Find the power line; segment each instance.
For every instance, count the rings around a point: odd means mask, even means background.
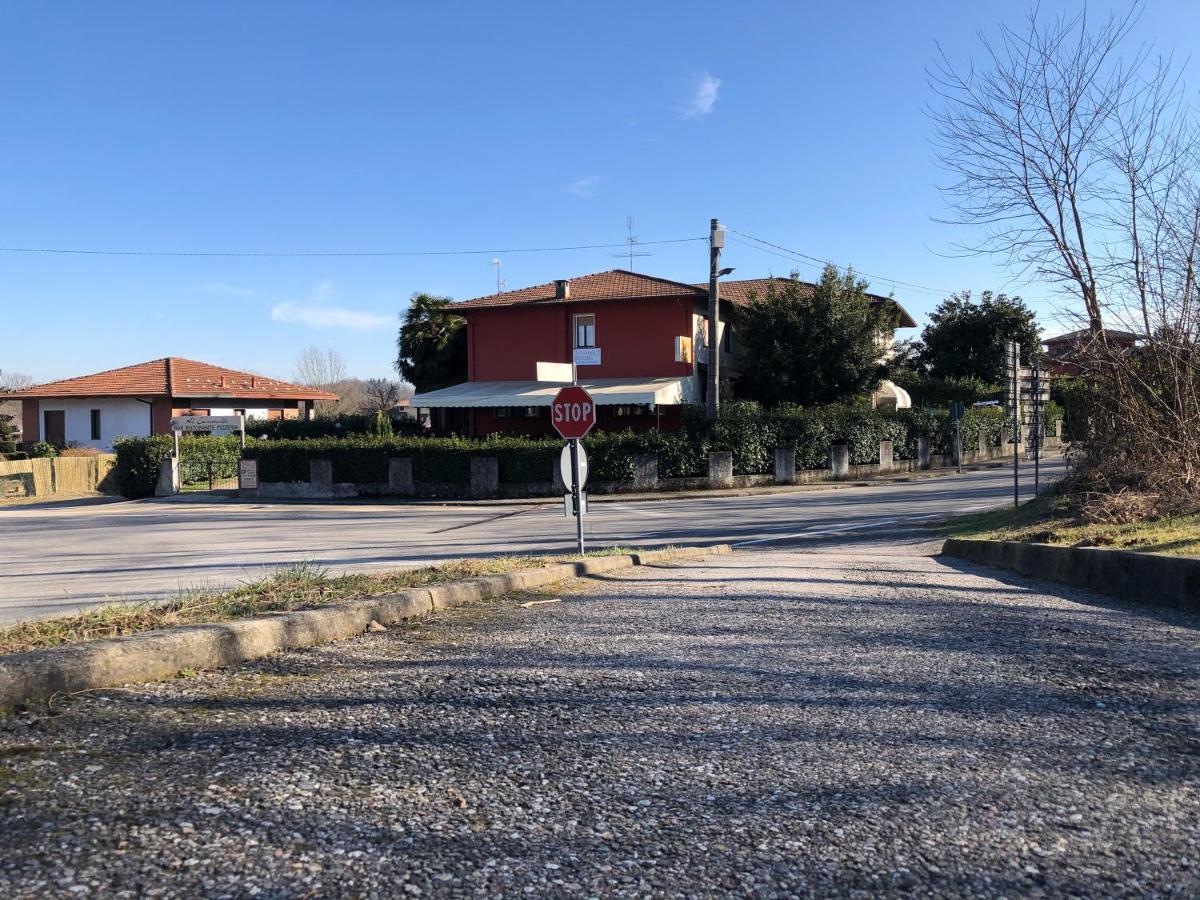
[[[822,267],[827,264],[831,264],[844,271],[849,271],[848,267],[840,266],[807,254],[787,248],[726,226],[727,230],[746,238],[758,244],[774,248],[787,254],[787,258],[796,258]],[[954,293],[950,290],[903,281],[858,270],[853,270],[866,277],[893,285],[944,295]],[[771,252],[766,249],[762,252]],[[781,256],[775,253],[771,255]]]
[[[0,252],[9,253],[152,257],[395,257],[449,256],[470,255],[492,255],[510,253],[531,253],[623,248],[626,242],[612,244],[598,244],[570,246],[445,250],[323,251],[165,251],[27,247],[0,247]],[[673,244],[709,240],[704,237],[639,241],[639,244]]]

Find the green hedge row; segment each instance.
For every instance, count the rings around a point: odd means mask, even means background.
[[[349,437],[359,435],[373,435],[378,433],[377,414],[341,414],[334,416],[325,416],[307,420],[303,419],[249,420],[246,424],[246,436],[274,440],[288,440]],[[392,431],[399,435],[420,435],[421,424],[409,416],[391,420]]]
[[[949,453],[952,429],[945,412],[921,411],[883,413],[860,407],[832,407],[813,410],[763,411],[751,404],[734,403],[714,425],[689,412],[683,432],[594,433],[585,439],[592,478],[601,481],[631,481],[637,454],[657,453],[660,478],[706,476],[710,451],[732,451],[735,474],[767,474],[773,471],[775,447],[795,448],[798,468],[817,469],[827,467],[831,443],[848,443],[852,465],[878,462],[879,440],[892,439],[895,459],[915,459],[918,436],[930,436],[934,453]],[[496,456],[502,483],[547,482],[563,445],[559,440],[498,436],[480,440],[463,438],[380,438],[357,436],[339,439],[252,441],[247,444],[244,457],[258,460],[260,481],[307,482],[311,459],[330,459],[335,482],[386,483],[389,457],[412,458],[414,481],[463,484],[469,481],[471,456]],[[969,409],[963,423],[964,447],[973,448],[982,429],[991,445],[999,444],[1004,416],[997,408]]]
[[[933,454],[949,453],[953,428],[945,411],[913,410],[885,414],[859,405],[765,411],[750,403],[731,403],[716,424],[705,421],[702,410],[687,409],[682,432],[596,432],[585,439],[592,479],[628,483],[633,477],[635,456],[646,453],[658,454],[660,478],[706,476],[709,452],[732,451],[735,474],[771,474],[776,446],[795,449],[797,469],[827,468],[831,443],[848,443],[852,465],[877,463],[879,440],[892,439],[896,460],[916,458],[918,437],[929,436]],[[258,460],[261,482],[307,482],[312,459],[331,459],[335,483],[386,483],[390,457],[412,458],[414,480],[424,483],[467,484],[472,456],[497,457],[502,483],[548,482],[562,447],[561,440],[495,436],[488,439],[354,436],[301,439],[248,439],[243,457]],[[118,478],[127,497],[152,495],[161,462],[170,454],[171,437],[125,439],[116,445]],[[181,479],[187,484],[206,480],[210,465],[220,478],[236,475],[238,455],[236,438],[194,437],[181,441]],[[964,447],[973,450],[982,431],[989,445],[999,445],[1005,427],[1003,413],[998,407],[969,408],[962,424]],[[1061,411],[1052,404],[1046,415],[1050,434]]]

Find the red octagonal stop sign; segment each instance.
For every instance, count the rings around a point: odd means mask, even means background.
[[[580,386],[569,386],[561,389],[552,403],[552,425],[564,439],[576,439],[584,437],[596,423],[596,407],[589,393]]]

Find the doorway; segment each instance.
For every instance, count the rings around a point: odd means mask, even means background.
[[[59,447],[66,446],[65,433],[65,410],[45,410],[43,418],[43,440]]]

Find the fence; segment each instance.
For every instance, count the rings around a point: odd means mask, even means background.
[[[113,472],[116,461],[115,454],[99,454],[94,456],[78,457],[43,458],[24,460],[0,461],[0,497],[43,497],[101,492],[118,493]]]
[[[884,473],[899,473],[1007,458],[1008,451],[981,438],[977,447],[947,454],[933,453],[929,438],[919,438],[916,459],[895,460],[893,441],[880,441],[877,463],[851,465],[848,445],[836,443],[828,448],[829,467],[821,469],[798,469],[795,450],[781,448],[775,452],[772,473],[733,475],[733,455],[729,450],[709,453],[706,476],[660,478],[658,454],[638,454],[633,461],[633,478],[629,481],[589,481],[588,490],[596,494],[635,491],[663,491],[756,486],[774,484],[796,484],[865,478]],[[415,481],[412,457],[394,457],[387,460],[386,482],[336,482],[331,459],[307,459],[308,479],[285,482],[261,481],[258,477],[258,460],[243,460],[243,478],[252,478],[239,492],[240,497],[259,499],[321,499],[372,496],[410,496],[436,498],[533,497],[556,496],[564,492],[557,459],[547,466],[546,480],[510,482],[501,480],[501,468],[495,456],[470,457],[469,478],[453,484]]]

